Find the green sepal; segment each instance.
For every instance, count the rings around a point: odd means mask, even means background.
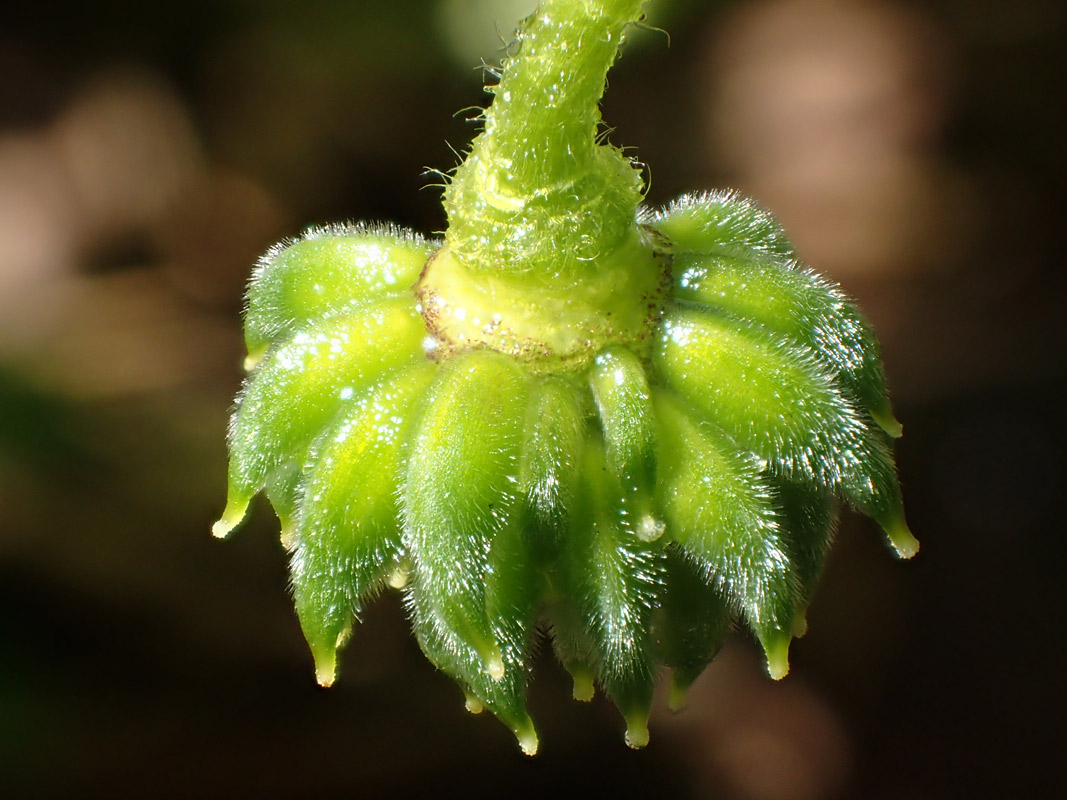
[[[327,686],[334,681],[337,649],[365,598],[378,591],[402,555],[398,494],[404,439],[416,402],[434,375],[437,366],[427,361],[363,392],[325,429],[310,450],[303,484],[296,549],[291,563],[292,584],[298,617],[315,660],[319,682]]]
[[[742,447],[755,453],[775,474],[840,492],[849,502],[879,522],[902,557],[913,553],[918,545],[907,529],[892,456],[882,431],[873,430],[839,390],[832,377],[804,351],[764,329],[710,309],[678,305],[664,314],[663,331],[653,359],[666,381],[703,417],[715,423]]]
[[[641,221],[651,225],[670,240],[675,255],[686,253],[708,253],[724,247],[737,252],[753,251],[785,259],[795,259],[795,250],[776,218],[750,200],[730,190],[685,195],[658,212],[642,214]]]
[[[806,353],[754,327],[750,327],[722,313],[696,307],[679,306],[665,313],[661,340],[654,357],[668,385],[677,391],[698,413],[721,428],[741,447],[752,451],[780,474],[810,480],[829,488],[838,488],[856,468],[851,462],[855,451],[869,451],[871,438],[862,421],[828,377]]]
[[[647,723],[654,688],[655,666],[650,637],[651,619],[663,588],[663,541],[645,542],[628,530],[621,510],[622,488],[608,467],[604,444],[591,435],[583,452],[582,491],[583,502],[575,510],[574,526],[558,569],[565,594],[572,599],[595,647],[597,679],[620,711],[627,725],[626,743],[635,748],[647,743]]]
[[[744,455],[730,439],[710,423],[696,421],[678,400],[663,391],[655,397],[664,453],[658,498],[672,538],[701,570],[703,579],[713,586],[742,616],[768,652],[769,668],[774,678],[783,676],[789,665],[783,661],[780,641],[783,634],[790,636],[799,598],[788,547],[776,509],[773,490],[761,474],[755,460]]]
[[[721,649],[731,624],[732,614],[719,592],[706,578],[706,570],[698,563],[688,557],[680,547],[672,545],[666,550],[666,570],[667,584],[661,607],[656,613],[653,631],[661,660],[671,671],[669,684],[668,703],[672,710],[679,710],[685,705],[685,696],[689,688]]]
[[[788,543],[799,595],[797,609],[793,625],[793,636],[803,636],[807,629],[806,610],[819,579],[836,530],[837,517],[834,499],[825,490],[791,481],[772,478],[783,523],[783,533]]]
[[[297,469],[304,461],[309,444],[329,421],[360,389],[401,367],[424,357],[425,326],[408,297],[355,308],[343,314],[312,324],[270,354],[246,381],[229,426],[230,453],[229,490],[225,514],[212,530],[219,536],[225,536],[243,517],[250,500],[267,482],[277,469]]]
[[[589,382],[596,405],[605,444],[607,467],[622,488],[622,510],[626,529],[645,541],[653,541],[663,534],[665,524],[655,517],[652,498],[656,480],[656,434],[651,392],[642,362],[628,348],[617,346],[607,347],[597,355],[589,372]]]
[[[519,479],[524,534],[543,583],[539,590],[546,605],[544,613],[550,627],[552,644],[557,657],[573,678],[573,697],[580,701],[590,701],[594,695],[595,647],[575,608],[558,585],[557,564],[566,545],[573,522],[572,515],[580,490],[580,470],[590,411],[585,387],[572,378],[564,376],[545,376],[535,380],[531,387],[526,417],[525,435]]]
[[[511,520],[493,539],[488,557],[489,571],[485,577],[486,611],[494,638],[499,647],[502,661],[508,674],[505,679],[508,683],[503,703],[486,703],[514,732],[523,751],[530,756],[537,750],[537,735],[525,708],[525,691],[532,632],[536,622],[537,607],[542,588],[538,574],[533,567],[533,558],[527,537],[519,521],[521,517],[517,508],[509,512]],[[501,691],[494,683],[492,690]],[[496,711],[499,705],[504,712]]]
[[[546,376],[536,380],[532,386],[528,405],[519,487],[522,500],[523,528],[543,582],[541,593],[546,606],[544,614],[549,626],[554,653],[573,679],[573,696],[577,701],[590,701],[594,695],[595,647],[575,608],[559,585],[557,565],[566,546],[573,523],[572,512],[580,493],[580,471],[590,412],[585,386],[567,376]]]
[[[299,512],[300,492],[303,475],[301,465],[292,462],[273,472],[267,480],[263,490],[279,520],[280,526],[280,539],[283,546],[290,551],[295,547],[297,540],[297,521]]]
[[[844,485],[846,499],[877,522],[900,558],[912,558],[921,546],[910,530],[905,515],[901,490],[890,445],[884,435],[874,435],[870,453],[875,456],[868,461],[872,467],[869,480],[850,486]]]
[[[525,434],[519,476],[519,485],[523,514],[523,526],[531,546],[542,563],[556,557],[559,544],[566,535],[570,522],[570,511],[577,499],[581,452],[588,426],[588,404],[583,387],[576,381],[564,376],[545,376],[535,381],[531,387],[525,422]]]
[[[431,661],[463,685],[515,733],[526,752],[537,745],[524,700],[531,603],[523,599],[525,581],[515,582],[515,570],[524,558],[516,487],[530,378],[515,360],[484,349],[462,353],[442,366],[424,404],[424,412],[414,428],[402,492],[404,540],[413,568],[410,596],[415,631],[423,651]]]
[[[596,646],[590,631],[571,598],[562,595],[554,585],[559,579],[551,575],[546,614],[554,653],[573,680],[572,695],[576,701],[585,702],[591,701],[595,693],[595,682],[599,659]],[[568,588],[564,580],[564,591]]]
[[[249,284],[245,322],[245,339],[248,352],[247,369],[256,365],[271,345],[286,341],[310,322],[336,313],[350,306],[400,295],[408,296],[435,244],[411,232],[389,225],[348,224],[311,228],[298,239],[281,241],[260,258]]]
[[[676,296],[723,310],[740,318],[755,322],[808,348],[811,355],[829,369],[849,397],[854,398],[860,408],[866,409],[891,436],[900,436],[901,426],[892,415],[880,346],[871,326],[835,283],[763,251],[739,252],[736,247],[722,246],[699,253],[675,253],[673,263]]]

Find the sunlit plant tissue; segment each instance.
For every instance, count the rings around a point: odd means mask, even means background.
[[[487,708],[514,732],[524,752],[535,753],[538,739],[525,703],[533,643],[544,636],[573,678],[575,699],[589,700],[597,687],[618,705],[631,747],[644,746],[655,681],[666,671],[673,707],[718,651],[733,621],[743,621],[763,646],[772,678],[787,674],[789,641],[806,630],[805,613],[830,543],[840,500],[876,520],[901,557],[919,549],[905,522],[892,451],[901,429],[890,409],[878,343],[864,318],[834,283],[804,268],[778,222],[753,202],[727,191],[688,195],[659,210],[643,209],[641,168],[601,136],[598,102],[625,34],[642,19],[643,0],[546,0],[523,24],[507,58],[480,133],[443,192],[449,227],[440,241],[385,225],[338,225],[315,229],[271,249],[253,271],[244,326],[249,370],[230,423],[229,501],[213,533],[226,537],[242,520],[253,497],[263,490],[280,518],[296,607],[322,685],[334,682],[338,654],[363,606],[385,587],[402,591],[417,640],[428,659],[460,684],[471,712]]]

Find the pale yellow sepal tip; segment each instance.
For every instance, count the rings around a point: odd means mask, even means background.
[[[790,671],[789,659],[789,649],[792,637],[781,633],[777,633],[763,644],[766,655],[768,673],[773,680],[782,680]]]
[[[903,427],[901,422],[895,418],[891,411],[876,411],[872,410],[872,416],[877,424],[892,438],[896,439],[901,437],[903,432]]]
[[[397,564],[395,568],[389,572],[385,580],[386,584],[390,587],[396,590],[400,590],[406,587],[410,580],[410,573],[403,565]]]
[[[353,629],[351,620],[340,632],[337,637],[334,648],[335,652],[340,650],[348,641],[351,637]]]
[[[592,676],[583,670],[577,671],[572,676],[573,680],[572,695],[575,700],[581,702],[590,702],[593,698],[595,694],[595,688]]]
[[[900,558],[908,559],[917,554],[920,548],[920,543],[911,532],[907,523],[902,506],[897,507],[877,515],[875,519],[882,528],[890,542]]]
[[[525,755],[533,757],[538,752],[539,742],[537,735],[531,724],[515,732],[520,748]]]
[[[627,726],[624,738],[626,745],[633,749],[640,749],[646,746],[649,741],[648,718],[647,714],[642,713],[638,714],[629,715],[626,719]]]
[[[265,349],[247,355],[243,362],[243,367],[246,372],[250,372],[258,365],[266,351]]]
[[[655,541],[661,537],[665,531],[666,527],[666,523],[662,520],[658,520],[649,513],[641,517],[637,527],[637,534],[640,539],[645,542],[651,542]]]
[[[245,516],[248,505],[248,501],[235,501],[231,500],[227,504],[220,519],[213,524],[211,530],[213,536],[220,539],[224,539],[241,523]]]
[[[336,678],[336,662],[334,658],[325,659],[316,659],[316,679],[319,685],[325,688],[331,687]]]
[[[684,709],[687,704],[689,686],[682,685],[672,674],[669,681],[668,694],[667,698],[668,708],[673,712],[678,712]]]
[[[486,671],[490,678],[495,681],[499,681],[503,679],[505,675],[505,667],[499,652],[495,652],[486,660]]]
[[[231,487],[227,502],[220,519],[213,524],[211,530],[214,537],[221,539],[225,538],[244,520],[249,504],[249,499],[238,497]]]
[[[915,556],[920,550],[920,543],[903,521],[899,523],[891,526],[887,528],[886,532],[891,542],[899,557],[903,559],[909,559]]]

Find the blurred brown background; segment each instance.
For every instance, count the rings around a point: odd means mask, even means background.
[[[689,709],[676,716],[657,706],[649,748],[635,754],[622,745],[621,722],[606,703],[574,704],[561,669],[543,655],[530,695],[543,752],[525,760],[502,725],[463,713],[461,693],[420,657],[395,596],[379,600],[356,633],[335,689],[319,690],[287,596],[286,560],[265,504],[230,543],[213,542],[208,529],[224,502],[225,420],[240,379],[240,300],[251,263],[271,243],[312,223],[350,218],[390,220],[428,232],[445,225],[426,167],[450,168],[474,129],[454,112],[481,102],[479,59],[496,60],[501,38],[533,3],[516,0],[199,0],[73,4],[36,0],[0,10],[0,790],[6,796],[388,796],[545,797],[573,789],[597,796],[788,800],[1059,796],[1063,702],[1065,432],[1064,233],[1067,157],[1063,136],[1067,6],[1056,0],[884,0],[662,1],[653,20],[671,34],[638,33],[613,74],[603,117],[651,168],[650,204],[662,204],[683,191],[732,185],[777,211],[807,262],[843,281],[879,329],[904,435],[897,453],[912,525],[924,546],[915,562],[896,562],[869,521],[848,515],[786,681],[771,683],[750,640],[739,634],[696,686]]]

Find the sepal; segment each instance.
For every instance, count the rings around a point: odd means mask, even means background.
[[[867,409],[883,429],[896,438],[902,428],[891,412],[880,346],[869,324],[836,284],[797,265],[757,251],[739,253],[736,249],[722,247],[708,252],[675,254],[673,264],[676,296],[722,310],[739,318],[756,323],[801,345],[835,377],[843,391],[861,408]]]
[[[903,557],[918,547],[907,528],[893,458],[883,434],[873,429],[836,386],[834,380],[808,353],[761,327],[749,325],[725,313],[701,307],[678,306],[665,312],[662,335],[652,357],[668,385],[675,389],[701,417],[721,428],[741,447],[756,454],[775,475],[836,491],[880,524]]]
[[[664,451],[673,454],[660,485],[660,499],[672,540],[677,542],[704,581],[712,586],[744,619],[765,648],[772,673],[783,672],[782,636],[787,647],[799,599],[791,559],[775,504],[773,490],[752,459],[740,454],[735,444],[712,424],[695,420],[680,402],[663,392],[656,397]]]
[[[798,589],[798,602],[792,630],[793,637],[802,637],[807,631],[806,611],[822,572],[837,526],[836,504],[833,497],[825,490],[786,480],[772,478],[783,523],[783,534],[787,541]]]
[[[413,578],[409,596],[417,638],[427,658],[465,687],[514,732],[525,749],[535,748],[536,737],[525,707],[526,660],[532,603],[525,580],[510,586],[516,566],[524,563],[524,545],[519,527],[517,479],[529,387],[528,375],[513,359],[488,351],[468,351],[444,364],[426,399],[424,412],[414,428],[402,492],[404,541],[412,562]]]
[[[673,253],[708,253],[720,247],[737,252],[753,251],[785,259],[795,258],[795,250],[776,218],[753,201],[733,191],[716,191],[683,195],[661,211],[641,213],[640,220],[656,229],[671,241]]]
[[[291,569],[295,606],[306,638],[314,656],[320,683],[332,684],[338,645],[344,640],[364,599],[379,591],[402,556],[398,490],[404,440],[416,400],[432,379],[436,366],[426,361],[389,380],[370,388],[357,397],[320,436],[310,452],[301,493],[298,533]]]
[[[391,297],[408,296],[425,263],[437,245],[415,234],[392,225],[345,224],[311,228],[299,238],[278,243],[259,259],[249,284],[245,317],[246,367],[252,369],[272,345],[286,341],[313,321],[338,313],[350,307]]]
[[[690,687],[721,649],[731,624],[732,614],[727,604],[713,585],[707,581],[705,570],[686,555],[681,548],[673,545],[667,548],[666,559],[667,587],[663,597],[663,607],[657,611],[653,630],[660,657],[664,665],[670,668],[668,706],[676,712],[684,707],[686,695]]]
[[[630,532],[645,541],[653,541],[663,534],[665,526],[656,516],[652,500],[656,479],[657,460],[655,418],[652,407],[652,395],[642,362],[628,348],[613,346],[604,349],[594,360],[589,373],[589,383],[596,406],[605,444],[606,466],[622,490],[623,523]]]
[[[344,314],[312,324],[271,353],[249,377],[239,397],[229,428],[230,453],[229,494],[225,513],[213,532],[225,536],[241,519],[252,497],[261,490],[278,470],[297,470],[304,462],[308,446],[339,410],[367,385],[423,357],[424,324],[409,300],[395,299],[353,309]]]
[[[650,635],[652,613],[659,604],[664,582],[662,541],[645,542],[627,529],[621,512],[622,489],[607,465],[604,444],[591,434],[583,454],[582,485],[583,502],[575,509],[574,527],[558,571],[565,595],[571,598],[593,644],[597,680],[616,705],[627,724],[626,742],[634,748],[647,744],[647,723],[654,688],[655,664]]]
[[[588,424],[589,404],[582,386],[570,377],[549,375],[538,379],[531,387],[525,422],[525,434],[519,471],[519,490],[524,521],[523,526],[532,549],[538,553],[542,561],[554,559],[569,529],[571,511],[578,497],[579,470]]]

